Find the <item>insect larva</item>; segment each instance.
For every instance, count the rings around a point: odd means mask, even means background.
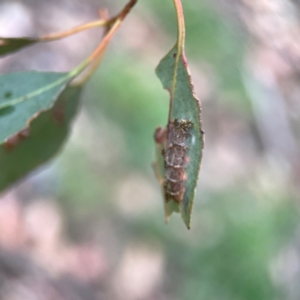
[[[189,131],[193,124],[189,121],[182,119],[184,120],[178,121],[176,118],[173,122],[169,123],[167,135],[166,147],[163,153],[165,162],[165,175],[164,186],[166,201],[173,199],[176,203],[182,201],[185,190],[186,172],[186,165],[188,160],[187,156],[187,152],[189,148],[187,145],[190,135]]]

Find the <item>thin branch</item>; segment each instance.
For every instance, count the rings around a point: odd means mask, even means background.
[[[109,42],[120,26],[122,22],[127,15],[135,4],[137,3],[137,0],[130,0],[130,1],[119,14],[114,23],[110,28],[108,32],[103,39],[99,45],[92,54],[88,57],[84,63],[86,65],[93,61],[94,60],[99,56],[101,56],[102,52],[105,51],[106,48]]]
[[[137,2],[137,0],[131,0],[118,15],[115,16],[110,19],[103,19],[94,21],[74,27],[74,28],[70,29],[60,32],[47,35],[38,38],[38,41],[45,42],[51,41],[64,38],[82,31],[97,27],[106,26],[110,27],[109,26],[113,24],[118,20],[123,20]]]
[[[110,20],[97,20],[95,21],[78,26],[74,28],[70,29],[60,32],[47,35],[44,36],[38,39],[38,40],[42,42],[46,42],[64,38],[69,36],[80,32],[85,30],[97,27],[109,25]]]

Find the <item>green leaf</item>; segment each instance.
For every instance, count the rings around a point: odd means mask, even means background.
[[[180,211],[187,228],[190,228],[191,216],[192,208],[199,174],[204,142],[204,134],[202,129],[201,116],[201,107],[200,102],[195,96],[191,79],[188,68],[184,50],[185,33],[183,12],[180,0],[174,0],[177,13],[178,23],[178,39],[176,44],[166,56],[162,60],[156,69],[156,73],[162,83],[164,88],[168,90],[170,94],[170,109],[167,129],[175,120],[182,121],[188,121],[192,123],[192,127],[190,128],[188,133],[190,137],[187,142],[188,149],[186,155],[187,155],[185,171],[186,179],[184,182],[184,193],[181,201],[175,201],[174,198],[164,199],[165,203],[165,213],[167,221],[172,211]],[[155,165],[156,173],[158,178],[165,178],[165,165],[162,151],[157,151],[157,156]],[[166,138],[162,141],[157,141],[161,146],[166,151],[168,146],[172,141],[170,135],[166,134]],[[159,181],[163,185],[164,179]]]
[[[38,42],[38,39],[30,38],[0,38],[0,57],[3,56],[4,56],[17,51],[23,48]]]
[[[59,97],[52,108],[41,113],[37,117],[31,121],[29,128],[10,139],[4,144],[0,145],[0,164],[1,168],[0,177],[0,191],[11,185],[37,167],[51,158],[60,149],[67,137],[70,130],[70,124],[74,117],[78,109],[81,87],[75,86],[70,86],[65,89]]]
[[[10,137],[16,134],[27,127],[31,120],[38,115],[42,111],[50,109],[59,95],[69,82],[73,72],[67,73],[40,72],[28,71],[29,72],[13,73],[0,75],[0,144]]]

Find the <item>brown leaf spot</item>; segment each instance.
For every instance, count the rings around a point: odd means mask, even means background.
[[[18,135],[20,138],[21,139],[27,139],[25,138],[29,137],[30,133],[29,128],[27,128],[23,130],[18,133]]]
[[[29,137],[29,128],[27,128],[21,131],[17,134],[7,139],[7,140],[4,145],[5,149],[9,151],[12,151],[20,142],[28,137]]]
[[[65,113],[64,106],[62,105],[55,107],[53,111],[53,116],[55,120],[58,124],[63,124],[65,117]]]
[[[13,150],[18,144],[20,140],[19,136],[18,135],[18,134],[13,136],[8,139],[7,140],[4,145],[5,149],[9,151]]]

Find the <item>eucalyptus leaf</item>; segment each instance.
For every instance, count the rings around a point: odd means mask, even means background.
[[[0,57],[3,56],[7,55],[22,49],[35,43],[38,42],[38,39],[30,38],[0,38]]]
[[[0,191],[8,187],[43,163],[49,160],[61,148],[69,133],[71,123],[78,110],[81,87],[71,86],[65,89],[59,97],[51,109],[41,112],[36,118],[32,120],[29,127],[24,131],[19,133],[4,144],[0,145],[0,164],[1,168],[0,177]]]
[[[29,71],[25,72],[4,74],[0,75],[0,144],[4,142],[11,137],[28,127],[30,121],[40,113],[51,108],[59,95],[66,86],[70,80],[72,73],[64,73],[44,72]]]
[[[171,50],[161,61],[156,70],[156,73],[162,83],[164,88],[168,90],[170,94],[170,109],[167,129],[169,129],[171,124],[175,121],[189,121],[192,125],[188,133],[190,137],[186,146],[188,147],[185,167],[185,178],[181,178],[184,183],[184,193],[181,201],[166,196],[166,192],[164,190],[165,213],[167,221],[172,211],[180,211],[187,228],[190,228],[191,216],[192,209],[200,168],[204,143],[204,134],[202,129],[201,116],[201,107],[200,102],[195,96],[191,79],[184,51],[184,46],[185,34],[183,12],[180,0],[174,0],[175,6],[177,11],[178,25],[178,39],[175,45]],[[172,144],[171,138],[167,130],[166,139],[161,142],[161,146],[165,151],[157,151],[155,167],[157,174],[165,180],[159,182],[163,185],[166,179],[165,168],[161,169],[166,165],[161,161],[165,160],[164,155],[166,151],[166,146]]]

